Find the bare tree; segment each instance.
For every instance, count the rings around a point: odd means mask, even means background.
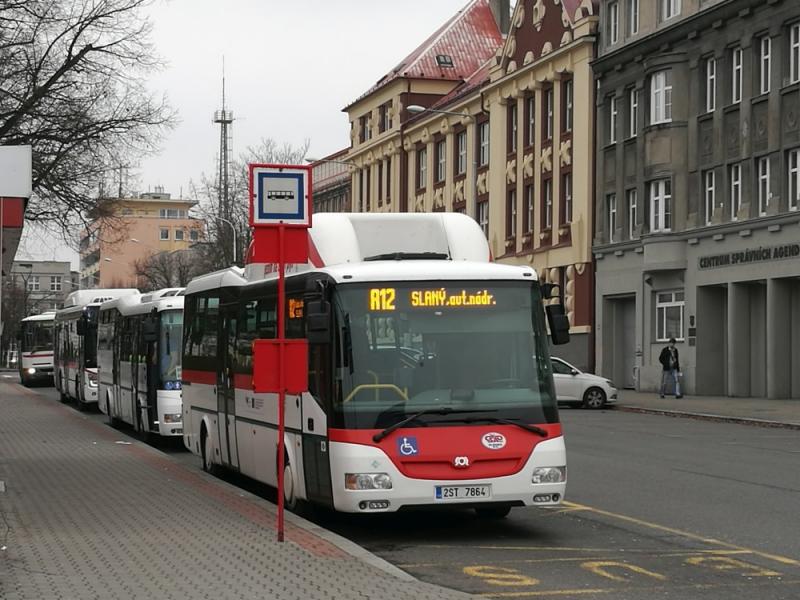
[[[142,292],[171,287],[184,287],[195,276],[201,274],[201,263],[198,259],[198,251],[193,248],[169,252],[159,252],[134,262],[134,270],[137,280],[137,286]]]
[[[33,195],[26,209],[26,218],[47,223],[70,239],[76,223],[91,217],[103,216],[104,207],[95,203],[98,196],[110,196],[111,182],[122,167],[132,166],[139,157],[153,152],[166,130],[174,124],[175,116],[165,99],[153,97],[145,88],[145,77],[160,65],[150,41],[151,24],[143,13],[151,0],[0,0],[0,145],[29,144],[33,147]]]
[[[303,164],[310,145],[310,140],[306,139],[298,147],[287,143],[281,144],[270,138],[262,138],[257,145],[248,147],[231,164],[231,183],[229,188],[230,220],[235,230],[237,263],[243,264],[250,241],[248,188],[249,184],[249,163]],[[209,244],[203,248],[203,273],[224,268],[233,264],[233,251],[234,243],[232,226],[220,220],[219,205],[219,182],[202,174],[199,185],[192,183],[191,190],[194,199],[198,201],[199,211],[207,223]]]

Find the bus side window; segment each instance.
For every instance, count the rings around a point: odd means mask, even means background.
[[[217,356],[218,348],[218,330],[219,297],[211,297],[206,299],[206,309],[203,315],[202,323],[203,327],[201,336],[199,339],[199,348],[197,354],[206,357],[213,357]]]
[[[235,372],[240,373],[248,373],[252,372],[252,343],[257,337],[257,314],[258,302],[254,299],[241,305],[236,342],[235,363]]]
[[[257,332],[257,339],[273,339],[277,337],[277,305],[276,298],[273,296],[258,300],[256,324]]]

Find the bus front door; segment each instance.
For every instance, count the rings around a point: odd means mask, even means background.
[[[220,330],[218,371],[217,376],[218,423],[220,444],[220,453],[224,464],[233,469],[239,470],[236,433],[235,391],[234,365],[238,305],[234,304],[220,306]]]

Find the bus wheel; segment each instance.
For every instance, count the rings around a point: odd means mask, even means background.
[[[83,412],[85,409],[84,403],[82,402],[79,384],[79,379],[80,378],[76,377],[75,381],[76,399],[76,403],[75,401],[76,406],[79,411]]]
[[[216,474],[217,468],[212,459],[213,452],[213,448],[210,437],[207,432],[205,425],[203,425],[201,433],[201,440],[202,462],[203,470],[212,475]]]
[[[498,519],[505,518],[510,513],[511,507],[506,505],[501,505],[497,506],[478,507],[474,509],[478,517],[492,519]]]
[[[285,508],[290,511],[296,512],[298,508],[298,500],[296,496],[294,479],[292,470],[287,458],[285,459],[283,480],[284,504]]]

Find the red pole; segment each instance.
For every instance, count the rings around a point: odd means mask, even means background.
[[[284,312],[286,303],[285,297],[284,260],[284,225],[278,225],[279,241],[279,259],[278,264],[279,268],[278,289],[278,310],[279,370],[279,388],[278,399],[279,405],[278,409],[279,415],[278,444],[278,471],[277,475],[278,485],[278,509],[277,513],[278,541],[284,542],[284,443],[285,421],[285,316]]]

